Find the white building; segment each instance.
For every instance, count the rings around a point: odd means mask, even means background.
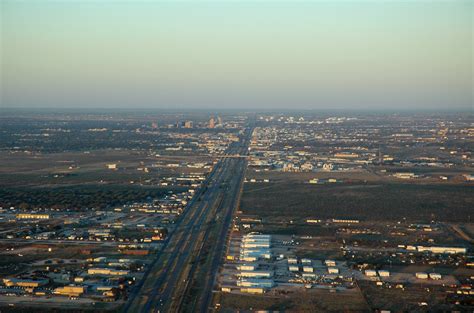
[[[430,279],[436,280],[440,280],[442,277],[442,275],[438,273],[430,273],[429,276]]]
[[[365,275],[368,277],[376,277],[377,275],[377,271],[373,270],[365,270]]]
[[[302,276],[304,279],[311,279],[316,278],[316,274],[314,273],[303,273]]]
[[[416,278],[421,279],[428,279],[428,274],[423,272],[418,272],[415,274]]]
[[[269,278],[273,276],[273,272],[269,271],[241,271],[240,274],[237,275],[241,277],[260,278]]]
[[[243,271],[254,271],[257,267],[257,265],[255,264],[239,264],[241,265],[237,265],[237,269]]]
[[[312,273],[314,271],[313,267],[309,266],[303,266],[303,272],[310,273]]]
[[[298,263],[298,259],[296,258],[288,258],[288,264],[296,264]]]
[[[417,251],[420,252],[429,252],[437,254],[464,254],[468,251],[467,250],[466,248],[456,247],[444,247],[436,246],[429,247],[421,246],[417,246]]]
[[[336,266],[336,261],[332,260],[325,260],[325,265],[329,267],[333,267]]]
[[[271,288],[275,285],[273,280],[271,279],[241,279],[237,281],[237,286],[244,287],[252,287],[267,288]]]
[[[379,270],[378,273],[380,277],[388,277],[390,276],[390,272],[386,270]]]

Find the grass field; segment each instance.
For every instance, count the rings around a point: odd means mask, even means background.
[[[287,218],[352,218],[364,220],[400,220],[405,218],[409,221],[428,222],[432,220],[464,222],[470,222],[474,202],[474,198],[472,186],[454,185],[431,185],[390,183],[382,184],[350,184],[316,185],[308,184],[295,181],[281,181],[274,183],[254,183],[245,185],[241,206],[242,211],[246,214],[256,214],[262,217],[281,216]]]

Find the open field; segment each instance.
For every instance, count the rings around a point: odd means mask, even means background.
[[[192,173],[206,173],[207,169],[202,168],[176,167],[167,167],[167,164],[172,163],[178,164],[182,162],[209,162],[210,157],[197,155],[192,157],[182,156],[152,156],[144,152],[121,150],[98,150],[87,152],[70,152],[47,154],[8,153],[0,151],[0,186],[39,186],[62,185],[90,184],[100,182],[106,184],[118,184],[141,183],[151,180],[156,182],[159,178]],[[106,164],[117,164],[118,170],[108,170]],[[137,170],[146,166],[149,172]]]
[[[335,293],[325,290],[311,289],[313,290],[306,290],[299,287],[297,292],[290,292],[273,295],[269,294],[265,296],[237,294],[220,293],[218,300],[223,308],[220,312],[235,312],[235,310],[246,310],[250,311],[259,310],[285,311],[292,312],[370,312],[370,311],[358,289],[353,289]]]
[[[258,180],[268,179],[272,182],[278,183],[293,182],[305,183],[314,178],[323,179],[335,178],[335,179],[359,182],[379,182],[384,180],[384,177],[378,175],[366,170],[358,170],[343,172],[323,172],[325,171],[317,172],[299,172],[295,173],[276,171],[262,171],[248,170],[246,174],[248,179],[254,178]]]
[[[411,221],[427,222],[434,220],[464,222],[469,222],[474,204],[474,199],[471,186],[403,184],[399,183],[383,184],[342,184],[320,185],[308,184],[291,181],[283,182],[272,183],[254,183],[245,185],[241,208],[245,214],[255,214],[264,218],[270,216],[279,216],[289,218],[305,217],[310,218],[352,218],[364,220],[400,220],[405,218]]]
[[[246,174],[248,179],[253,179],[260,180],[267,179],[271,182],[295,182],[306,183],[313,179],[328,179],[332,178],[349,183],[392,183],[427,184],[434,183],[446,185],[467,185],[474,186],[465,181],[463,174],[471,170],[468,168],[432,168],[416,167],[408,168],[383,165],[385,166],[371,166],[366,169],[365,168],[342,171],[295,172],[270,171],[249,169]],[[425,175],[420,179],[407,180],[402,181],[390,175],[397,172],[412,172],[418,175]],[[444,175],[451,179],[442,182],[438,177]]]

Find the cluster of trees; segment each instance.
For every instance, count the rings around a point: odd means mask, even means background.
[[[13,188],[0,188],[0,206],[7,208],[12,206],[27,209],[40,207],[44,208],[65,209],[81,209],[92,208],[103,209],[109,207],[121,205],[137,201],[142,201],[148,198],[156,198],[161,197],[170,189],[160,188],[149,188],[138,186],[129,186],[111,185],[105,186],[85,185],[79,186],[36,188],[19,187]]]

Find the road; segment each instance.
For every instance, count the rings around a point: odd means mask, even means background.
[[[23,244],[27,243],[31,244],[58,245],[65,245],[63,244],[72,245],[91,245],[112,246],[116,246],[126,244],[137,244],[134,242],[130,242],[108,241],[76,240],[52,239],[27,239],[19,238],[21,239],[15,238],[17,239],[0,239],[0,243],[5,244]]]
[[[161,251],[150,267],[138,288],[138,292],[131,295],[131,299],[123,309],[124,312],[207,312],[212,301],[212,291],[219,266],[224,253],[226,239],[232,220],[233,213],[239,202],[247,162],[246,158],[238,157],[247,154],[252,128],[248,127],[239,142],[231,144],[226,154],[233,157],[223,158],[216,164],[202,187],[191,201],[179,221],[176,229],[166,240]]]
[[[455,224],[451,224],[451,228],[458,237],[470,243],[474,243],[474,241],[460,226]]]

